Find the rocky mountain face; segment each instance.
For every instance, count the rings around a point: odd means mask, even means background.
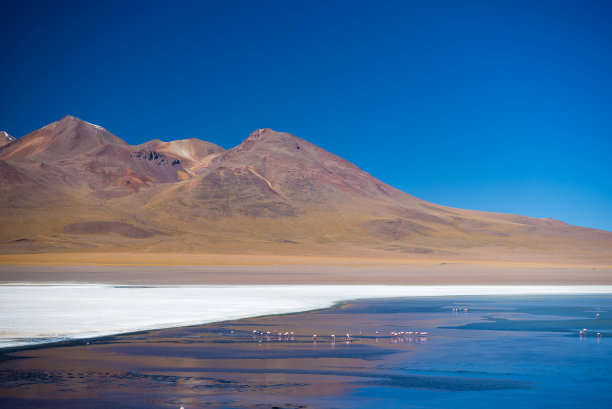
[[[265,129],[255,131],[239,145],[227,151],[217,145],[196,139],[165,142],[154,140],[133,147],[102,127],[68,116],[0,147],[0,220],[5,227],[0,234],[0,252],[95,251],[116,250],[339,255],[353,254],[392,257],[427,257],[509,259],[516,256],[536,260],[581,259],[610,260],[612,251],[612,233],[567,225],[558,221],[450,208],[429,203],[389,186],[341,158],[291,134]]]

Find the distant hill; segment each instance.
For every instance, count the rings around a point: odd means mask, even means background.
[[[495,260],[570,261],[609,262],[612,258],[612,233],[569,225],[556,220],[451,208],[426,202],[383,183],[344,159],[291,134],[265,129],[255,131],[237,147],[227,150],[209,142],[193,139],[164,142],[155,140],[136,146],[130,145],[101,127],[70,116],[66,117],[16,140],[5,133],[0,134],[0,253],[17,253],[80,251],[141,251],[314,255],[463,258]]]

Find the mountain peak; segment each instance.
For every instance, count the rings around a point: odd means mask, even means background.
[[[247,139],[248,140],[257,140],[269,135],[273,134],[277,134],[280,133],[270,128],[262,128],[256,130],[251,133]]]
[[[159,139],[153,139],[138,146],[148,149],[156,150],[185,159],[189,160],[198,164],[202,164],[206,157],[210,155],[215,155],[225,151],[223,148],[212,143],[195,138],[188,138],[190,139],[174,140],[167,142],[165,142]]]
[[[4,131],[0,131],[0,147],[7,145],[15,141],[17,139]]]
[[[67,115],[58,121],[54,122],[24,136],[2,150],[2,159],[24,159],[40,161],[50,161],[70,158],[104,145],[127,145],[124,141],[112,134],[101,126],[89,123],[73,116]]]
[[[262,128],[253,132],[239,145],[227,151],[225,156],[232,157],[238,154],[254,150],[257,151],[277,151],[281,150],[290,151],[296,148],[298,149],[301,144],[307,142],[287,132],[279,132],[269,128]]]
[[[88,122],[81,119],[73,116],[71,115],[66,115],[58,121],[55,123],[60,124],[74,123],[86,126],[93,127],[94,129],[107,131],[106,129],[99,125]]]
[[[279,132],[274,130],[270,128],[262,128],[254,131],[243,141],[241,145],[250,145],[256,142],[263,141],[286,141],[289,139],[298,139],[295,136],[286,132]]]

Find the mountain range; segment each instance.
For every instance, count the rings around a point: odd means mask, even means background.
[[[154,140],[138,145],[130,145],[105,129],[71,116],[66,117],[17,139],[0,132],[0,253],[115,252],[119,251],[245,254],[271,254],[414,258],[514,260],[608,263],[612,260],[612,232],[568,225],[557,220],[452,208],[427,202],[385,184],[346,160],[291,134],[267,129],[256,130],[238,146],[228,150],[212,143],[197,139],[169,141]]]

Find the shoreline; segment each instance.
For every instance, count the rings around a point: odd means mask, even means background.
[[[612,268],[607,265],[596,266],[541,263],[441,262],[367,265],[363,264],[313,264],[227,265],[105,265],[82,264],[78,265],[47,265],[3,264],[0,258],[0,283],[36,282],[121,284],[142,285],[158,284],[163,285],[272,285],[276,284],[297,285],[321,284],[326,285],[358,284],[379,285],[612,285]]]
[[[301,313],[332,308],[337,305],[355,300],[430,297],[551,295],[587,295],[612,294],[612,286],[456,286],[312,285],[251,285],[165,286],[161,285],[135,286],[100,284],[57,284],[47,285],[39,282],[26,285],[20,283],[0,285],[0,327],[4,329],[0,334],[0,351],[37,345],[97,338],[146,331],[203,325],[241,319]]]
[[[250,319],[279,317],[303,314],[313,313],[321,311],[330,311],[341,307],[357,300],[344,300],[329,306],[308,310],[283,313],[275,313],[257,316],[248,316],[243,318],[233,319],[226,319],[218,321],[197,323],[190,325],[183,325],[146,329],[103,335],[87,338],[70,338],[49,342],[31,344],[19,346],[6,347],[0,346],[0,361],[14,359],[14,358],[4,356],[9,353],[61,347],[69,347],[93,344],[99,342],[104,342],[119,336],[131,336],[144,334],[156,331],[173,330],[194,328],[211,325],[221,325],[225,323],[233,323]]]

